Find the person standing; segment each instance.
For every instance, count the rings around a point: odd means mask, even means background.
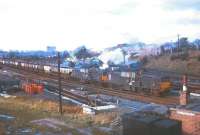
[[[132,90],[130,91],[135,90],[135,86],[134,88],[133,86],[135,82],[132,77],[131,79],[130,77],[129,82],[129,89]]]
[[[132,90],[132,84],[133,86],[131,78],[129,78],[129,90],[133,91]]]

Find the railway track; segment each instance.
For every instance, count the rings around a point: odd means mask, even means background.
[[[181,74],[174,72],[166,71],[162,71],[150,69],[146,69],[146,71],[144,71],[144,74],[150,76],[167,76],[173,79],[174,80],[179,81],[183,80],[182,79],[183,74]],[[188,82],[193,83],[200,83],[200,75],[193,76],[189,75],[188,76]]]
[[[144,102],[150,102],[160,104],[169,105],[173,105],[178,104],[178,97],[160,97],[138,93],[127,91],[120,90],[114,89],[103,88],[98,86],[94,86],[87,84],[80,84],[79,82],[66,80],[62,79],[62,87],[82,87],[86,88],[89,91],[93,91],[97,93],[113,96],[117,96],[123,98],[131,100],[136,100]],[[32,79],[42,80],[45,81],[50,82],[57,83],[57,77],[55,73],[55,75],[51,75],[47,74],[34,72],[26,70],[19,69],[8,67],[6,68],[10,70],[11,71],[13,71],[22,75],[25,77],[29,77]],[[77,100],[78,99],[80,98],[76,96]],[[70,94],[69,96],[71,96]]]
[[[166,76],[170,77],[170,79],[173,83],[173,89],[177,90],[181,90],[182,89],[182,85],[181,83],[182,79],[182,75],[181,74],[173,73],[175,72],[163,71],[157,71],[149,69],[146,69],[148,70],[144,72],[144,74],[146,77],[150,77],[152,78],[156,76]],[[188,88],[190,91],[191,92],[192,92],[200,94],[200,76],[188,76]]]
[[[59,93],[58,88],[58,86],[57,81],[44,77],[38,76],[38,75],[31,72],[29,73],[22,71],[16,72],[16,70],[9,68],[8,70],[12,71],[16,73],[19,73],[14,77],[16,77],[21,80],[23,81],[27,81],[27,77],[28,79],[39,80],[40,80],[42,84],[42,80],[43,81],[44,81],[48,83],[48,85],[44,83],[43,84],[46,86],[44,87],[48,87],[48,91],[53,92],[58,94]],[[70,92],[66,90],[62,90],[62,96],[65,96],[70,98],[76,100],[81,103],[93,106],[98,105],[102,104],[101,103],[90,99],[87,97],[81,96]],[[67,85],[63,85],[63,87],[70,87]]]

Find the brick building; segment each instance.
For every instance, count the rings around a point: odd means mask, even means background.
[[[197,102],[191,103],[189,104],[184,106],[180,106],[176,108],[172,108],[170,109],[170,113],[169,117],[172,119],[181,121],[182,123],[182,134],[185,135],[200,135],[200,103],[199,101],[195,101]]]
[[[191,96],[191,95],[187,89],[187,76],[183,76],[183,88],[180,92],[180,96],[179,101],[180,99],[180,105],[179,105],[174,108],[170,108],[169,118],[176,120],[177,120],[181,121],[182,125],[182,134],[185,135],[200,135],[200,100],[199,96]]]

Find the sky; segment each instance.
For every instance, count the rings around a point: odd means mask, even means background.
[[[175,41],[178,33],[181,36],[186,36],[192,39],[200,37],[200,0],[122,0],[0,0],[0,49],[7,50],[45,50],[48,45],[55,46],[60,50],[72,50],[79,46],[84,45],[89,48],[96,49],[106,48],[121,43],[130,43],[136,41],[141,41],[147,43],[161,43],[167,41]]]

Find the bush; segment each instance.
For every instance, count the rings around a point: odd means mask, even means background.
[[[143,57],[141,61],[144,65],[148,63],[148,59],[146,55],[145,57]]]
[[[177,55],[173,55],[170,57],[170,61],[171,59],[172,61],[177,59],[181,59],[182,61],[187,60],[189,56],[188,52],[185,52]]]
[[[200,61],[200,54],[197,58],[198,61]]]
[[[176,55],[172,55],[170,58],[171,62],[172,61],[177,59],[177,56]]]
[[[183,60],[188,60],[186,59],[190,56],[189,55],[188,53],[184,53],[180,55],[180,59]]]

